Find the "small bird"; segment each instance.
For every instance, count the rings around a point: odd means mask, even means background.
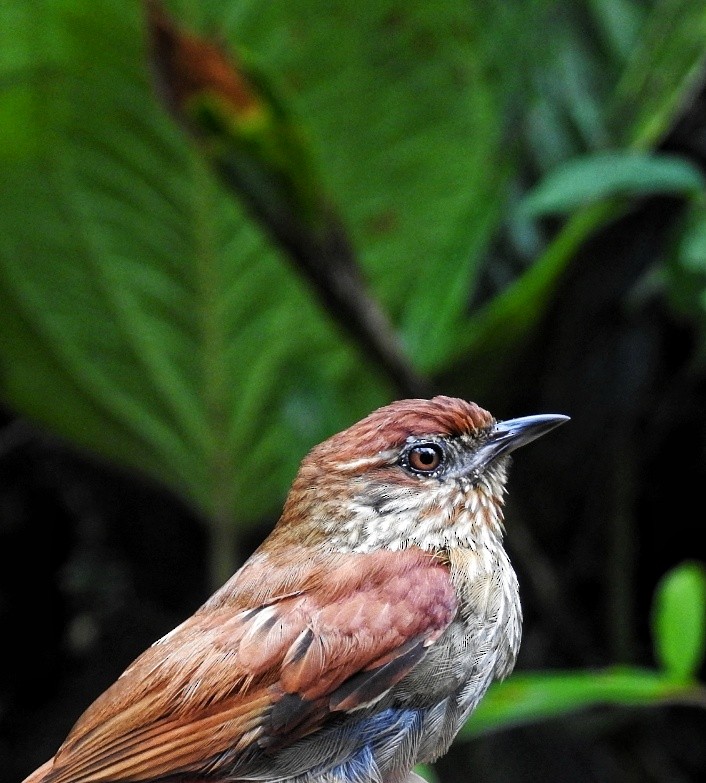
[[[457,733],[493,681],[507,676],[513,668],[520,644],[522,617],[516,576],[503,546],[503,505],[509,453],[568,420],[567,415],[549,414],[498,421],[475,403],[445,396],[395,401],[313,448],[302,462],[275,528],[244,565],[187,620],[149,647],[81,716],[54,757],[26,778],[25,783],[190,783],[252,781],[287,783],[403,783],[416,763],[433,761],[446,752]]]

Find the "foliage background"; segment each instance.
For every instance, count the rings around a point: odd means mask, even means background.
[[[526,630],[515,683],[533,683],[523,714],[509,690],[488,698],[488,711],[432,773],[444,780],[698,781],[706,770],[703,679],[701,495],[706,475],[704,336],[706,221],[704,214],[706,11],[694,0],[531,0],[527,2],[272,2],[180,0],[168,6],[183,26],[220,40],[257,69],[263,122],[254,126],[236,115],[217,147],[196,145],[165,109],[148,66],[144,11],[140,3],[111,0],[9,0],[0,7],[0,388],[4,404],[0,437],[0,606],[7,659],[0,683],[0,770],[18,781],[54,751],[82,709],[148,644],[189,614],[258,543],[273,523],[298,463],[308,447],[394,397],[438,391],[477,400],[500,418],[539,412],[568,412],[572,422],[516,457],[508,503],[508,545],[522,583]],[[386,313],[409,372],[396,374],[335,308],[324,307],[298,264],[248,208],[248,198],[272,196],[266,175],[289,165],[285,179],[335,206],[365,281],[359,289]],[[694,579],[655,624],[654,594],[665,575],[687,561]],[[242,171],[244,149],[258,176],[236,190],[213,171],[223,161]],[[596,694],[596,684],[618,664],[633,677],[627,686]],[[275,155],[282,138],[303,159]],[[549,674],[569,671],[577,677],[557,683]]]

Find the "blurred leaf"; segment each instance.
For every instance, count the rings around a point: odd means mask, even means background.
[[[299,279],[231,196],[227,195],[155,99],[146,65],[144,21],[137,3],[48,0],[37,18],[30,0],[13,0],[0,6],[0,86],[3,98],[0,127],[0,295],[0,381],[4,401],[71,441],[164,481],[223,527],[276,510],[305,448],[389,399],[390,390],[315,304]],[[239,3],[234,39],[256,51],[268,74],[277,73],[298,116],[311,118],[312,143],[329,187],[344,211],[373,287],[395,319],[409,351],[420,366],[440,365],[453,342],[450,325],[463,317],[469,283],[497,218],[508,167],[504,162],[498,74],[487,70],[484,20],[460,0],[431,12],[426,4],[320,2],[298,4]],[[237,6],[225,1],[221,14]]]
[[[702,335],[706,333],[706,198],[702,198],[688,205],[675,233],[671,247],[667,250],[664,267],[660,270],[661,274],[656,281],[666,292],[668,301],[679,316],[689,318],[701,331]],[[705,350],[702,339],[702,355]]]
[[[702,192],[704,185],[704,180],[697,168],[685,159],[665,154],[646,154],[616,151],[596,154],[568,161],[554,170],[533,190],[529,193],[520,209],[534,216],[555,213],[569,213],[582,206],[614,196],[637,197],[659,193],[688,195]]]
[[[615,48],[614,35],[622,36],[622,46],[634,46],[634,34],[630,25],[616,25],[615,19],[607,19],[600,2],[570,3],[553,2],[546,4],[539,35],[535,43],[535,55],[527,65],[527,91],[529,95],[529,111],[525,119],[527,156],[539,173],[549,171],[562,162],[585,152],[608,147],[611,143],[605,108],[615,81],[619,76],[626,55]]]
[[[621,76],[617,83],[612,97],[606,108],[610,126],[614,129],[616,144],[642,150],[655,146],[660,142],[702,79],[706,60],[706,4],[692,0],[661,0],[652,4],[644,23],[635,39]]]
[[[693,271],[702,273],[706,272],[706,215],[702,214],[700,219],[692,225],[690,231],[684,235],[681,248],[680,260],[686,268]]]
[[[591,0],[590,4],[605,39],[614,53],[623,59],[628,58],[636,40],[638,33],[643,22],[644,7],[629,0]]]
[[[439,778],[434,769],[432,765],[428,764],[420,764],[414,767],[414,771],[422,777],[422,778],[430,783],[439,783]]]
[[[55,36],[67,44],[62,63],[37,48],[33,69],[1,73],[21,98],[8,108],[1,145],[0,278],[3,305],[0,309],[0,381],[4,398],[17,409],[79,445],[155,476],[195,503],[209,518],[247,521],[277,507],[306,447],[385,400],[389,392],[334,332],[326,318],[233,199],[227,196],[154,100],[144,64],[141,17],[119,2],[104,2],[97,14],[94,3],[54,1]],[[11,141],[21,136],[29,117],[38,142],[18,155]],[[30,25],[23,43],[29,48],[40,38]]]
[[[660,140],[675,120],[685,101],[691,96],[706,61],[703,30],[706,23],[706,5],[685,0],[667,0],[652,4],[645,10],[637,3],[634,17],[622,31],[626,36],[632,28],[636,34],[631,47],[621,46],[628,58],[616,63],[607,63],[607,83],[584,84],[584,93],[604,94],[602,106],[611,145],[617,150],[646,150]],[[507,346],[519,346],[541,319],[556,287],[571,260],[588,237],[619,214],[623,204],[610,200],[579,207],[529,268],[482,308],[458,331],[454,358],[459,363],[451,368],[452,375],[457,375],[460,366],[483,369],[473,373],[472,381],[481,388],[494,369],[512,355]],[[564,132],[564,153],[572,156],[590,151],[569,140]],[[553,19],[551,14],[543,22],[545,49],[550,51],[555,35],[546,36],[546,29]],[[602,28],[606,22],[595,1],[592,6]],[[546,122],[537,136],[558,125]],[[555,96],[551,96],[547,107],[556,112]],[[556,77],[556,65],[545,70]]]
[[[290,95],[302,117],[306,117],[332,197],[344,219],[372,287],[397,325],[407,351],[419,369],[429,373],[442,366],[454,344],[454,326],[464,322],[468,291],[479,269],[484,250],[499,219],[505,185],[511,172],[504,136],[503,108],[509,100],[510,63],[495,67],[499,42],[507,35],[517,35],[519,47],[530,11],[490,14],[483,2],[477,6],[458,0],[432,6],[422,0],[402,4],[389,0],[351,4],[308,0],[294,4],[244,3],[232,35],[238,44],[266,59],[268,71],[295,88]]]
[[[459,735],[459,739],[467,739],[486,732],[557,717],[600,705],[642,706],[705,699],[701,686],[675,682],[660,673],[634,668],[615,668],[599,671],[555,672],[515,674],[506,681],[493,684]]]
[[[74,442],[165,481],[223,527],[276,510],[305,448],[390,398],[391,389],[318,306],[268,238],[221,186],[157,102],[148,75],[144,21],[138,4],[112,0],[46,0],[39,16],[31,0],[0,3],[0,372],[1,395],[14,408]],[[540,319],[558,279],[581,242],[610,215],[600,205],[578,214],[526,274],[474,318],[468,316],[469,301],[506,204],[508,184],[518,171],[524,115],[533,96],[523,90],[525,76],[559,4],[543,0],[514,4],[377,0],[291,3],[224,0],[215,4],[175,3],[198,25],[251,54],[301,124],[324,184],[347,225],[372,290],[393,322],[417,369],[437,373],[459,357],[481,376]],[[613,141],[603,112],[631,25],[627,25],[605,75],[593,40],[574,55],[572,42],[583,37],[587,5],[566,11],[570,29],[551,52],[552,88],[559,89],[568,133],[586,145]],[[669,76],[669,106],[693,67],[694,48]],[[660,53],[684,44],[684,28],[677,23],[659,45]],[[508,39],[518,59],[506,57]]]
[[[703,564],[694,562],[684,564],[666,574],[660,582],[655,594],[653,612],[653,634],[657,659],[668,675],[675,680],[689,681],[696,675],[703,660],[706,646],[706,569]]]

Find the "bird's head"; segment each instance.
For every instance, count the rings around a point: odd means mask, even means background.
[[[461,546],[472,546],[483,536],[502,537],[502,509],[509,453],[566,421],[567,416],[550,414],[500,421],[474,403],[442,395],[429,399],[410,399],[393,402],[315,447],[303,461],[289,495],[277,532],[295,536],[300,542],[323,543],[340,551],[366,552],[382,548],[399,549],[414,545],[432,551]]]

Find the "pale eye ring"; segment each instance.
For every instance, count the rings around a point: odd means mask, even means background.
[[[405,462],[407,467],[412,471],[419,474],[433,474],[437,472],[444,462],[444,452],[442,448],[439,444],[433,442],[417,444],[408,449],[405,455]]]

